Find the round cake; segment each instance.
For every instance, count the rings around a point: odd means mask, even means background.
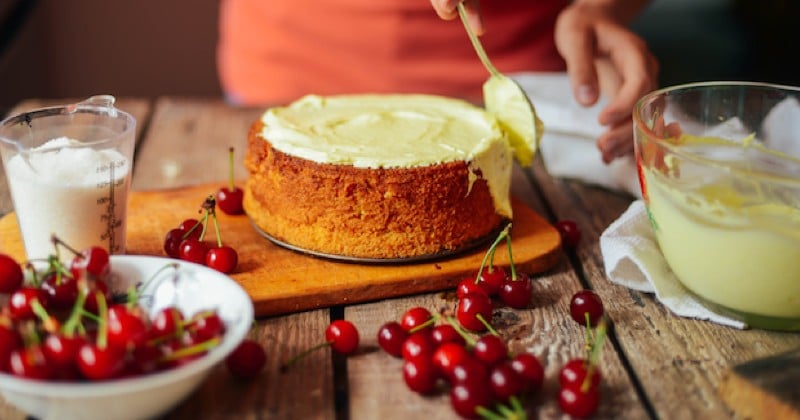
[[[276,242],[315,254],[360,259],[407,259],[451,254],[470,248],[494,235],[512,215],[509,193],[512,164],[512,153],[507,138],[495,118],[482,109],[460,100],[434,95],[384,95],[306,96],[286,106],[268,109],[251,127],[244,164],[249,173],[244,192],[244,209],[257,228]]]

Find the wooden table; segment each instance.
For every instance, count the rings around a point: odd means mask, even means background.
[[[593,288],[604,300],[611,325],[601,362],[604,379],[598,418],[725,418],[736,417],[719,396],[718,385],[729,366],[757,357],[767,356],[800,347],[800,335],[756,330],[738,330],[711,323],[676,317],[651,296],[609,283],[605,275],[597,239],[604,229],[626,209],[632,198],[577,182],[552,178],[538,161],[531,168],[515,168],[512,192],[549,221],[568,219],[576,221],[584,235],[576,250],[566,252],[554,268],[535,276],[534,295],[527,311],[500,310],[499,333],[510,342],[511,351],[529,350],[536,354],[545,366],[545,387],[528,403],[531,418],[562,418],[556,401],[558,369],[570,358],[583,354],[582,331],[568,316],[569,297],[581,288]],[[377,348],[376,331],[383,322],[398,319],[405,310],[413,306],[440,307],[448,296],[439,292],[333,307],[258,319],[253,334],[267,348],[267,369],[253,382],[235,382],[221,365],[199,389],[166,417],[177,419],[217,418],[380,419],[456,419],[446,395],[422,398],[405,388],[401,373],[401,361],[388,356]],[[243,161],[248,127],[264,110],[234,108],[217,99],[164,97],[153,101],[121,98],[117,106],[134,114],[139,122],[133,188],[137,190],[163,189],[225,180],[228,162],[225,154],[228,146],[235,146],[236,162]],[[340,317],[352,321],[362,333],[360,353],[345,359],[325,350],[314,353],[285,374],[277,371],[281,360],[321,341],[327,324]],[[13,210],[3,172],[0,172],[0,216]],[[24,414],[0,400],[0,419],[24,418]],[[65,101],[29,100],[18,105],[14,112]],[[241,164],[234,169],[238,180],[247,176]]]

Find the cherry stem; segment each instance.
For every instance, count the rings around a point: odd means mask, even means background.
[[[229,187],[232,192],[235,188],[234,179],[234,149],[233,147],[229,147]]]
[[[484,325],[489,332],[491,334],[499,337],[499,334],[483,316],[482,314],[478,313],[477,315],[476,313],[476,318]]]
[[[313,346],[296,355],[281,365],[280,370],[281,372],[285,372],[294,364],[301,359],[315,351],[330,345],[334,342],[332,341],[326,341]]]
[[[86,299],[86,295],[84,291],[79,290],[78,295],[74,304],[71,312],[67,320],[62,327],[62,331],[66,337],[71,337],[74,335],[76,329],[80,324],[84,304]]]
[[[476,277],[475,284],[479,284],[481,276],[486,265],[487,261],[491,260],[490,266],[490,273],[492,270],[495,250],[498,245],[509,233],[511,226],[510,222],[499,234],[488,250],[484,255]]]
[[[477,406],[475,409],[475,413],[482,417],[483,419],[490,420],[503,420],[507,418],[492,411],[485,407],[481,406]]]
[[[516,282],[517,278],[517,274],[513,258],[512,245],[510,232],[506,236],[506,240],[510,265],[511,273],[511,280]],[[509,228],[511,226],[509,223]]]
[[[53,243],[55,248],[56,256],[59,256],[59,245],[64,247],[75,255],[78,256],[82,256],[81,252],[80,252],[59,238],[55,235],[51,235],[51,240]]]
[[[107,346],[107,327],[108,309],[105,296],[102,291],[96,291],[95,293],[98,309],[98,324],[97,347],[104,350]]]
[[[596,328],[596,333],[595,338],[592,343],[591,349],[588,360],[587,374],[581,386],[581,392],[588,392],[591,385],[591,378],[595,373],[595,369],[601,353],[604,340],[606,336],[606,321],[604,316],[600,320]]]
[[[213,216],[212,220],[213,219],[216,237],[217,241],[217,245],[218,247],[222,247],[223,243],[222,243],[219,225],[216,214],[216,212],[213,212],[212,214]]]
[[[54,318],[49,315],[47,311],[38,299],[33,299],[30,303],[31,308],[34,313],[42,322],[43,327],[46,332],[51,333],[56,332],[59,328],[58,321]]]
[[[137,305],[141,297],[141,291],[145,289],[165,270],[171,268],[177,271],[180,265],[176,262],[172,262],[166,264],[160,268],[151,276],[144,283],[140,283],[128,289],[126,298],[127,300],[126,304],[128,309],[132,309],[136,305]]]
[[[475,339],[472,335],[467,333],[459,324],[455,319],[451,317],[447,317],[446,320],[469,345],[469,347],[473,347],[476,343]]]
[[[437,320],[437,317],[433,314],[430,318],[421,324],[414,327],[409,330],[409,334],[412,334],[435,324]]]
[[[210,350],[217,346],[221,341],[221,337],[213,337],[213,338],[191,346],[185,347],[164,356],[157,360],[162,363],[169,361],[179,360],[185,357],[196,355]]]

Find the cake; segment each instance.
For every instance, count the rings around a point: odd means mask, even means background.
[[[360,259],[406,259],[450,254],[473,247],[496,234],[512,216],[509,191],[512,165],[512,153],[507,138],[495,118],[480,108],[462,100],[428,95],[366,95],[322,96],[308,95],[288,105],[268,109],[250,128],[245,160],[248,176],[244,193],[244,208],[256,228],[278,243],[315,254]]]

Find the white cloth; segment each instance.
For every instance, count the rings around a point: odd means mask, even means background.
[[[746,324],[739,320],[730,318],[715,312],[705,306],[682,285],[670,269],[661,252],[650,224],[643,200],[635,200],[626,211],[603,232],[600,238],[600,248],[604,259],[606,275],[611,282],[633,289],[654,294],[658,300],[678,316],[707,320],[736,328],[745,328]]]
[[[518,73],[510,75],[522,88],[529,97],[544,125],[544,132],[539,151],[546,169],[553,176],[580,180],[589,184],[602,186],[610,189],[628,192],[637,198],[641,196],[636,170],[635,162],[632,156],[618,159],[609,164],[603,163],[600,153],[596,146],[596,140],[606,129],[597,122],[600,112],[607,101],[602,99],[592,107],[585,107],[575,102],[567,73]]]

